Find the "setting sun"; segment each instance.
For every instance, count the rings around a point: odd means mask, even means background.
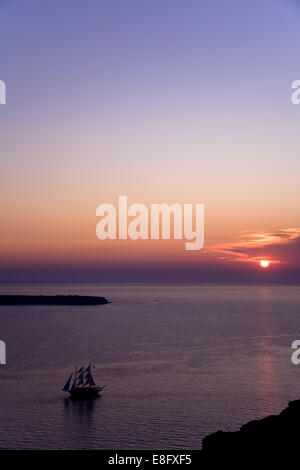
[[[266,260],[261,260],[260,262],[260,266],[263,268],[265,268],[269,267],[270,262]]]

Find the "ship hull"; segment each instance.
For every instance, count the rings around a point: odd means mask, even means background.
[[[102,389],[99,387],[79,387],[73,391],[69,391],[71,399],[84,399],[93,398],[97,397]]]

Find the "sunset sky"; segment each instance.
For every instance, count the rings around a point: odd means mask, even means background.
[[[0,249],[0,282],[80,282],[115,281],[300,282],[300,168],[299,141],[300,107],[291,103],[291,82],[300,78],[300,2],[295,0],[253,0],[249,2],[237,0],[157,0],[151,1],[129,0],[50,0],[0,0],[0,77],[7,85],[7,104],[0,106],[1,210]],[[129,203],[205,203],[205,250],[185,253],[183,241],[101,241],[96,238],[96,207],[103,202],[118,204],[118,195],[127,195]],[[267,269],[261,269],[259,262],[264,259],[272,261]]]

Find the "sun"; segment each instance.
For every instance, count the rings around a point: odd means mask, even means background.
[[[270,264],[271,263],[267,260],[261,260],[260,262],[260,266],[263,268],[268,268]]]

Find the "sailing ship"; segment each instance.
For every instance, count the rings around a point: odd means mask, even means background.
[[[92,372],[92,367],[96,367],[90,363],[87,367],[83,365],[78,371],[76,366],[75,371],[71,374],[62,390],[69,393],[72,398],[89,398],[96,397],[106,386],[101,387],[97,386],[93,379]]]

